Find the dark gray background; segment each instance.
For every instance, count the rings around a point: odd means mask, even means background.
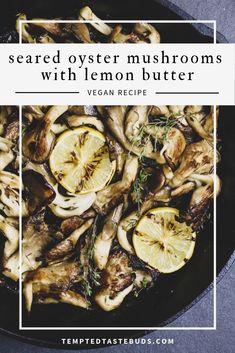
[[[223,278],[217,286],[217,331],[196,330],[190,331],[170,330],[172,331],[160,330],[150,334],[146,337],[157,338],[174,338],[174,345],[144,345],[131,345],[115,346],[96,350],[96,352],[108,353],[139,352],[154,353],[152,352],[167,353],[235,353],[235,300],[234,296],[235,280],[235,263]],[[221,32],[230,42],[235,43],[235,0],[172,0],[172,2],[179,6],[184,10],[197,19],[205,19],[217,20],[217,30]],[[204,298],[193,307],[171,324],[172,327],[209,326],[213,325],[213,294],[211,290]],[[0,335],[0,353],[52,353],[57,351],[21,343],[11,338]],[[67,350],[61,350],[60,353],[67,353]],[[89,351],[82,351],[85,353]]]

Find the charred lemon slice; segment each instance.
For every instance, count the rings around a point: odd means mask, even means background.
[[[175,208],[163,207],[151,209],[140,219],[133,233],[133,243],[135,251],[138,257],[152,267],[162,273],[170,273],[176,271],[185,265],[192,255],[195,247],[196,234],[192,229],[192,228],[184,223],[177,221],[177,216],[179,215],[179,211]]]
[[[104,135],[97,130],[84,126],[73,130],[69,130],[60,135],[50,156],[49,162],[52,173],[58,182],[67,190],[72,193],[77,193],[81,194],[98,191],[104,188],[111,180],[114,174],[116,167],[116,161],[111,162],[108,147]]]

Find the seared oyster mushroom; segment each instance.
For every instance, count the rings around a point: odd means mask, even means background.
[[[109,153],[111,161],[116,160],[116,172],[119,176],[120,175],[123,169],[125,162],[126,158],[126,154],[124,150],[120,144],[109,134],[107,134],[106,137],[107,145],[108,143]]]
[[[47,294],[41,293],[35,296],[35,300],[34,298],[35,303],[40,304],[47,304],[64,303],[80,307],[85,309],[89,309],[90,305],[90,304],[86,298],[85,298],[80,294],[74,291],[70,290],[64,290],[62,291],[54,292]]]
[[[98,234],[95,240],[94,245],[94,256],[93,254],[94,261],[96,266],[101,270],[105,268],[108,260],[108,258],[114,237],[116,236],[118,223],[120,219],[122,214],[123,204],[121,204],[113,210],[105,219],[103,228],[100,234]]]
[[[13,143],[9,140],[5,138],[1,137],[0,138],[0,170],[2,170],[10,164],[14,159],[14,154],[12,151]]]
[[[54,135],[51,130],[52,125],[56,119],[64,113],[68,108],[68,106],[52,106],[47,112],[42,120],[38,124],[35,129],[26,132],[23,137],[23,143],[22,147],[24,156],[37,163],[41,163],[48,159],[50,153],[54,145],[54,141],[55,139]]]
[[[132,212],[128,215],[128,216],[122,219],[118,226],[117,233],[117,238],[121,247],[129,253],[133,255],[134,255],[135,252],[133,247],[128,240],[127,235],[127,233],[133,229],[136,225],[139,219],[139,211],[137,210]]]
[[[111,27],[104,22],[93,13],[91,9],[87,6],[84,6],[80,11],[80,15],[81,19],[85,20],[98,21],[96,22],[91,22],[90,25],[103,34],[108,36],[109,35],[110,35],[112,31],[112,27]]]
[[[29,24],[27,23],[21,23],[21,25],[20,26],[20,21],[25,20],[27,20],[27,18],[25,14],[20,14],[17,16],[16,25],[16,31],[20,34],[21,32],[22,39],[24,42],[33,43],[35,42],[34,38],[31,35],[28,30],[29,28]]]
[[[7,277],[11,279],[16,282],[17,281],[19,280],[19,252],[17,251],[7,259],[4,261],[4,265],[2,273]]]
[[[78,228],[71,233],[68,237],[57,244],[51,249],[48,251],[45,258],[48,264],[49,263],[61,261],[70,256],[74,250],[77,243],[80,237],[90,228],[93,223],[94,219],[90,219],[85,222]]]
[[[186,116],[186,120],[187,120],[189,126],[193,128],[193,129],[201,138],[209,141],[213,141],[213,135],[209,133],[204,129],[203,122],[205,122],[206,118],[206,116],[203,112],[201,113],[200,111],[193,114],[192,112],[190,115]]]
[[[110,35],[109,38],[109,42],[114,43],[145,43],[145,41],[138,36],[137,33],[133,32],[132,32],[128,34],[123,34],[122,31],[123,28],[122,25],[117,25],[113,30]]]
[[[118,141],[126,150],[139,156],[144,156],[151,159],[155,159],[159,163],[163,163],[166,161],[161,156],[159,152],[155,151],[151,141],[145,141],[140,147],[139,142],[139,137],[131,133],[131,130],[133,130],[132,121],[131,121],[133,116],[133,125],[137,122],[145,120],[148,107],[146,111],[146,105],[143,109],[140,107],[134,107],[130,118],[130,112],[129,115],[128,130],[130,139],[129,141],[125,133],[125,123],[127,107],[123,106],[107,106],[105,107],[98,107],[99,112],[106,117],[105,123],[108,127],[114,136]],[[134,110],[137,109],[137,112]],[[141,114],[141,117],[138,116]],[[144,114],[142,118],[143,112]]]
[[[155,124],[151,125],[147,124],[145,128],[145,131],[157,141],[163,144],[163,147],[160,153],[166,160],[169,164],[173,170],[175,166],[178,162],[180,157],[184,150],[186,146],[186,142],[184,136],[181,131],[173,127],[169,128],[166,132],[166,128],[154,125]]]
[[[104,126],[102,122],[98,118],[94,116],[83,115],[77,116],[79,115],[72,115],[66,118],[66,119],[68,123],[69,127],[73,128],[78,127],[84,125],[90,125],[93,127],[94,127],[101,132],[105,131],[104,130]]]
[[[56,196],[56,194],[53,188],[46,180],[42,174],[38,173],[33,170],[28,170],[23,173],[23,183],[28,186],[26,187],[27,191],[27,197],[28,201],[27,201],[29,213],[32,214],[41,209],[42,207],[47,205],[53,201]]]
[[[127,255],[121,251],[114,253],[110,256],[104,273],[102,279],[102,287],[95,296],[95,300],[98,305],[105,311],[110,311],[115,309],[119,307],[127,295],[133,290],[134,284],[135,275],[133,270],[129,263],[129,259]]]
[[[214,175],[212,174],[206,175],[194,174],[189,178],[195,181],[200,183],[196,190],[193,193],[190,201],[189,206],[186,212],[183,216],[182,219],[187,221],[193,226],[196,231],[201,227],[203,222],[203,218],[208,207],[211,199],[213,198],[214,194],[217,196],[221,189],[221,182],[218,176],[216,176],[214,184]]]
[[[202,174],[210,173],[213,167],[214,160],[214,156],[213,147],[205,140],[201,140],[201,141],[193,143],[187,146],[182,156],[182,160],[179,167],[177,169],[174,174],[174,176],[169,183],[174,187],[180,186],[184,181],[185,179],[189,178],[191,174],[195,173]]]
[[[144,43],[160,43],[160,35],[156,29],[151,25],[147,23],[141,23],[136,23],[134,27],[132,32],[128,34],[123,34],[122,31],[122,26],[120,25],[115,26],[109,37],[109,42],[120,43],[139,43],[137,44]]]
[[[18,250],[19,240],[18,221],[10,218],[5,218],[0,215],[0,231],[6,239],[4,246],[2,262],[1,266],[2,268],[2,272],[5,276],[10,278],[14,281],[17,281],[19,278],[19,254]]]
[[[133,141],[133,138],[137,135],[138,135],[140,127],[146,123],[148,119],[149,114],[152,108],[151,106],[135,106],[130,109],[126,116],[125,123],[125,134],[129,141]]]
[[[9,172],[1,171],[0,174],[0,209],[9,217],[18,217],[19,215],[19,191],[18,193],[19,185],[19,177],[16,175]],[[22,217],[27,216],[28,212],[26,204],[24,200],[22,200]]]
[[[54,188],[55,193],[56,191],[56,196],[55,198],[49,206],[51,210],[57,217],[64,218],[81,215],[91,207],[94,203],[96,199],[96,194],[95,192],[91,192],[84,194],[80,195],[76,195],[68,193],[67,193],[66,197],[59,193],[58,188],[58,183]]]
[[[92,43],[89,30],[86,24],[84,23],[74,23],[69,27],[69,31],[71,31],[76,38],[80,41],[84,43]]]
[[[32,24],[33,26],[38,27],[44,30],[57,37],[59,37],[63,34],[60,23],[56,22],[49,22],[43,21],[46,19],[40,18],[33,18],[32,20],[36,21],[33,23]],[[39,22],[36,22],[37,21]]]
[[[54,228],[45,223],[44,216],[45,216],[44,212],[40,212],[35,215],[28,218],[23,225],[22,255],[22,273],[28,271],[37,269],[42,263],[43,256],[45,251],[54,244],[57,240],[57,234]]]
[[[43,118],[45,114],[44,113],[42,110],[42,106],[32,106],[28,105],[23,107],[23,115],[30,123],[34,120],[33,119],[39,120]]]
[[[12,224],[10,223],[8,218],[4,218],[4,217],[0,215],[0,230],[6,239],[5,245],[4,248],[4,253],[3,262],[10,258],[16,251],[18,249],[19,237],[19,232],[17,228]]]
[[[34,295],[45,295],[50,297],[53,293],[57,294],[58,293],[64,292],[70,289],[73,283],[78,282],[81,271],[79,264],[74,261],[66,261],[61,263],[50,265],[50,266],[37,269],[38,270],[28,272],[25,279],[24,284],[23,290],[25,298],[26,306],[27,310],[30,312]]]
[[[128,156],[126,160],[125,166],[124,168],[122,180],[116,182],[106,187],[101,191],[97,192],[97,196],[95,201],[93,207],[98,213],[103,214],[107,214],[107,211],[111,209],[121,201],[123,200],[124,194],[128,192],[137,175],[138,167],[138,157]]]
[[[138,35],[142,37],[145,41],[149,43],[153,43],[157,44],[160,43],[160,35],[159,33],[153,25],[147,23],[141,22],[139,22],[135,24],[134,28],[134,32]]]
[[[4,106],[0,107],[0,136],[3,135],[5,129],[5,125],[7,124],[8,113],[6,108],[7,107]]]

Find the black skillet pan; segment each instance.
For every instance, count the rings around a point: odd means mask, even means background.
[[[73,307],[61,304],[57,305],[35,306],[30,316],[23,315],[23,326],[37,327],[39,326],[56,327],[136,327],[131,330],[117,330],[113,331],[105,330],[77,330],[61,331],[57,330],[43,331],[18,331],[18,296],[3,288],[0,289],[0,324],[1,330],[27,342],[50,347],[64,348],[60,339],[67,336],[71,338],[86,337],[107,337],[111,338],[120,337],[137,337],[147,332],[137,327],[149,327],[164,326],[173,320],[197,302],[210,289],[213,278],[213,221],[208,221],[199,236],[193,258],[184,268],[177,272],[166,276],[160,276],[155,286],[145,294],[134,300],[130,300],[117,310],[110,313],[105,313],[100,310],[87,312]],[[126,0],[125,2],[105,0],[99,1],[79,1],[69,0],[65,2],[38,0],[37,2],[23,1],[16,5],[13,1],[8,1],[8,8],[2,16],[0,32],[4,41],[17,41],[17,37],[12,29],[14,28],[15,13],[24,12],[30,17],[44,17],[69,16],[73,14],[75,10],[87,3],[101,18],[122,19],[191,19],[188,15],[168,2],[164,1],[151,1],[145,2],[140,5],[135,1]],[[232,262],[234,257],[235,233],[235,226],[233,222],[233,210],[232,203],[235,192],[235,164],[234,159],[235,121],[232,117],[235,113],[235,107],[220,107],[219,136],[221,140],[221,146],[222,160],[219,167],[223,185],[222,191],[218,199],[217,252],[217,272],[220,278]],[[163,42],[190,42],[194,43],[213,42],[213,31],[204,25],[182,24],[177,25],[167,24],[158,24],[157,27],[161,34]],[[225,38],[218,33],[217,38],[218,42],[226,42]],[[79,348],[89,348],[85,345]],[[96,348],[92,344],[90,348]]]

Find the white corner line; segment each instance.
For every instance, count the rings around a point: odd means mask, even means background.
[[[51,331],[56,330],[61,331],[78,330],[82,331],[89,330],[98,330],[96,331],[105,330],[111,331],[116,330],[127,330],[127,331],[135,329],[136,330],[141,330],[154,331],[152,330],[161,331],[173,331],[177,330],[186,331],[199,331],[203,330],[210,331],[216,330],[215,326],[207,327],[25,327],[21,327],[21,331],[28,330],[36,331],[39,330],[47,330]]]
[[[150,20],[146,19],[126,20],[76,20],[60,20],[37,19],[33,20],[20,20],[20,22],[25,23],[104,23],[102,22],[109,23],[135,23],[139,22],[142,23],[146,22],[151,23],[208,23],[212,24],[216,21],[214,20]]]
[[[22,25],[23,21],[22,23],[23,20],[20,20],[19,23],[19,44],[22,44]]]
[[[213,27],[214,33],[214,44],[218,43],[217,42],[217,23],[215,19]]]
[[[22,189],[23,185],[22,180],[22,106],[20,105],[18,106],[19,112],[19,329],[21,329],[22,323]]]
[[[214,271],[213,296],[214,301],[213,302],[213,312],[214,314],[213,316],[214,326],[216,330],[217,322],[217,282],[216,284],[217,276],[217,256],[216,258],[217,250],[217,217],[217,201],[216,194],[215,190],[217,189],[217,131],[216,110],[216,106],[215,104],[213,108],[214,126],[213,136],[214,146],[213,154],[214,159],[213,161],[214,167],[213,176],[214,180],[213,207],[213,239],[214,243],[213,252],[213,267]]]

